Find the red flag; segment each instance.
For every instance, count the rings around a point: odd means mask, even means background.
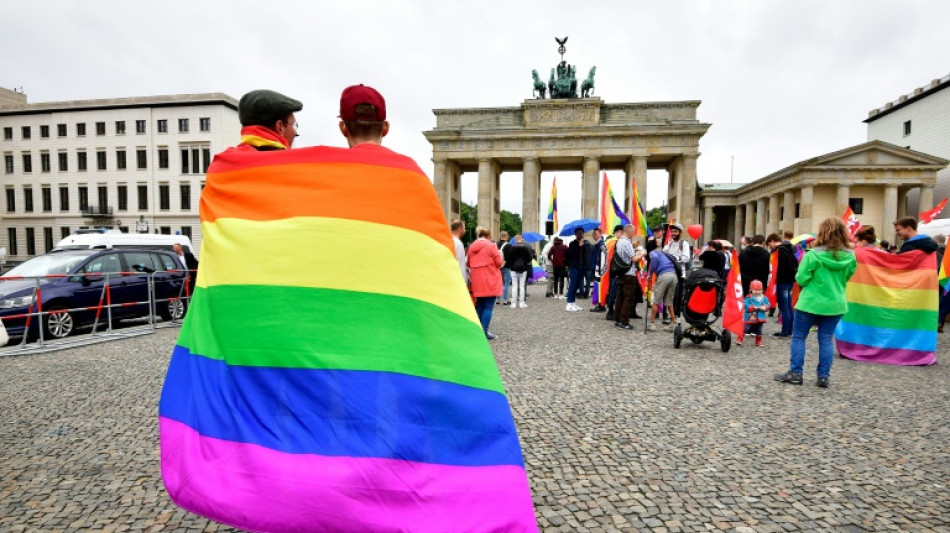
[[[743,314],[744,309],[743,292],[740,269],[738,261],[738,252],[733,249],[731,260],[731,265],[726,285],[726,295],[722,320],[723,328],[732,332],[738,336],[744,332]]]
[[[842,217],[842,221],[849,231],[852,241],[854,241],[856,233],[863,227],[862,223],[857,218],[850,206],[846,210]]]
[[[778,250],[775,251],[770,254],[770,271],[766,291],[765,293],[769,300],[771,309],[777,307],[777,286],[776,282],[778,267]]]
[[[935,208],[920,213],[918,217],[920,223],[930,223],[936,218],[946,205],[948,201],[948,198],[944,198]]]

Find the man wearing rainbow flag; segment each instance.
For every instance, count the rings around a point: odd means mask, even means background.
[[[262,151],[283,150],[290,148],[297,134],[297,125],[294,113],[302,110],[302,103],[279,93],[268,90],[254,90],[244,95],[239,102],[239,119],[241,123],[241,144],[238,149]]]

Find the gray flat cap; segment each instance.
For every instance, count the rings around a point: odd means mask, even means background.
[[[271,90],[255,90],[247,93],[240,99],[238,108],[240,121],[242,126],[272,126],[275,121],[283,119],[291,114],[302,110],[303,106],[301,102]]]

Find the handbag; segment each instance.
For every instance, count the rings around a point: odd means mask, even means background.
[[[625,274],[630,270],[632,263],[624,261],[620,256],[618,252],[615,249],[610,265],[610,276],[617,276]]]

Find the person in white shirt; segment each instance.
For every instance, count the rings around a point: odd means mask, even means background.
[[[468,268],[466,264],[466,258],[465,249],[460,237],[466,233],[465,224],[463,220],[456,219],[451,223],[450,227],[453,239],[455,250],[455,254],[460,270],[463,279],[467,285],[469,282],[469,277]]]

